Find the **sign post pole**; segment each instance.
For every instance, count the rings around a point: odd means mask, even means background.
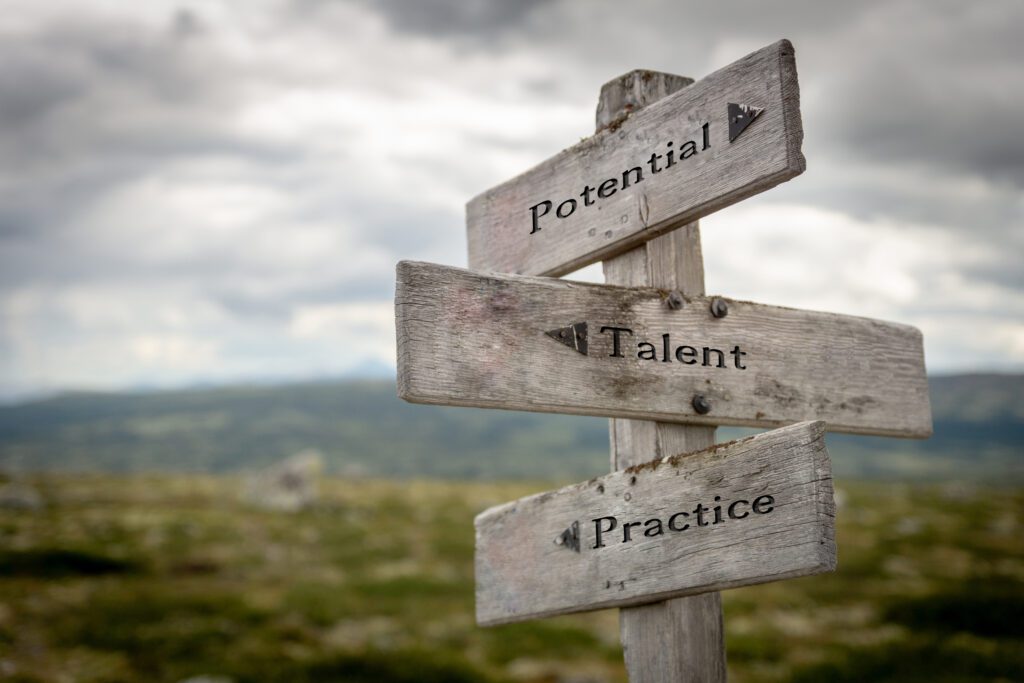
[[[665,681],[723,683],[726,679],[726,660],[721,593],[713,592],[620,610],[620,636],[630,683]],[[698,222],[693,222],[603,263],[606,283],[625,286],[653,286],[689,296],[704,296],[704,275]],[[714,445],[715,428],[612,418],[610,422],[611,470],[616,471],[659,457],[684,452],[694,452]],[[622,120],[632,112],[692,83],[691,79],[659,72],[633,71],[605,84],[601,91],[597,109],[597,132]]]

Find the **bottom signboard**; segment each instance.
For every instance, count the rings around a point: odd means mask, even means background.
[[[478,624],[493,625],[580,611],[641,604],[688,595],[830,571],[835,568],[834,505],[830,462],[824,441],[824,422],[805,422],[712,447],[700,452],[668,457],[554,491],[531,496],[487,510],[476,517],[476,598]]]

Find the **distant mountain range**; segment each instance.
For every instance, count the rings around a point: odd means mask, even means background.
[[[233,472],[258,468],[309,447],[322,452],[329,471],[342,474],[387,477],[437,477],[467,479],[580,479],[605,472],[608,459],[606,419],[413,405],[398,400],[393,382],[373,380],[134,393],[76,393],[0,408],[0,470]],[[827,438],[837,477],[1024,483],[1024,375],[977,375],[940,376],[930,379],[935,435],[926,442],[832,434]],[[720,441],[752,430],[720,429]]]

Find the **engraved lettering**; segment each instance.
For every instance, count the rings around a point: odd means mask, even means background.
[[[595,549],[604,547],[604,543],[602,539],[602,535],[615,529],[617,525],[617,519],[613,515],[608,517],[603,517],[592,520],[595,526],[595,535],[596,541],[593,547]],[[606,521],[611,522],[606,529],[602,529],[602,521]]]
[[[539,217],[540,217],[549,213],[552,207],[552,202],[549,200],[545,200],[530,208],[532,219],[532,229],[530,234],[540,231]],[[538,213],[538,210],[543,206],[543,213]]]
[[[561,203],[556,210],[556,216],[559,218],[565,218],[572,214],[576,209],[578,204],[575,199],[570,198]],[[563,207],[567,206],[571,207],[567,211],[563,212]]]
[[[623,332],[633,335],[633,331],[629,328],[609,326],[602,326],[599,332],[603,334],[607,330],[612,330],[613,334],[613,350],[609,357],[624,357],[621,352],[620,337],[620,333]]]
[[[708,526],[708,523],[704,521],[703,514],[709,510],[709,508],[707,508],[700,503],[699,502],[693,511],[697,518],[697,525],[701,527]]]
[[[632,184],[641,182],[643,179],[642,167],[637,166],[622,173],[622,188],[623,190],[627,188]],[[635,174],[631,183],[630,179],[630,173]]]
[[[662,169],[658,167],[657,160],[662,158],[664,156],[653,152],[648,162],[651,169],[652,174],[661,172]]]
[[[727,352],[715,347],[705,346],[696,347],[688,344],[674,345],[670,333],[662,333],[660,337],[660,344],[641,339],[636,341],[636,359],[672,363],[673,355],[680,364],[693,366],[699,363],[703,367],[744,370],[748,368],[744,360],[748,354],[737,345]],[[609,325],[599,327],[601,334],[612,332],[612,348],[608,357],[625,358],[624,335],[635,336],[632,328]],[[731,355],[733,361],[731,365],[726,362],[727,355]]]
[[[711,353],[717,354],[717,362],[716,367],[722,368],[726,367],[724,359],[724,355],[721,350],[708,347],[703,347],[703,366],[707,367],[711,365],[709,358]]]
[[[741,504],[745,505],[749,505],[749,501],[741,499],[734,502],[729,505],[727,511],[729,519],[742,519],[748,516],[750,513],[745,511],[741,514],[737,514],[736,511],[737,506]]]
[[[592,199],[590,193],[596,189],[588,185],[584,189],[580,196],[584,201],[584,206],[589,206],[596,202]]]
[[[639,164],[625,170],[615,177],[608,178],[596,186],[596,200],[594,197],[595,187],[586,183],[577,196],[581,199],[583,209],[597,204],[599,199],[607,199],[620,190],[625,190],[646,180],[644,169],[648,168],[648,177],[679,165],[681,161],[688,159],[710,148],[710,122],[704,122],[700,128],[700,148],[696,139],[683,141],[674,149],[675,141],[666,141],[663,150],[653,150],[648,158]],[[545,200],[530,207],[531,221],[531,235],[541,230],[540,218],[550,213],[555,206],[553,200]],[[581,206],[573,196],[557,204],[554,215],[559,219],[567,219]],[[660,165],[659,160],[664,160],[666,164]]]
[[[691,346],[684,345],[677,348],[675,354],[678,361],[687,365],[692,365],[696,364],[698,354],[697,349]]]
[[[767,515],[774,511],[776,502],[773,495],[765,494],[754,499],[752,503],[745,499],[727,501],[720,495],[713,496],[713,506],[708,506],[699,502],[691,509],[677,510],[666,518],[658,517],[625,521],[621,525],[622,539],[619,545],[633,543],[664,536],[667,531],[680,532],[692,529],[707,528],[753,517],[751,511],[757,515]],[[606,535],[621,527],[616,516],[606,516],[593,519],[595,534],[595,543],[591,548],[596,549],[607,547]],[[715,533],[709,529],[706,533]],[[692,527],[689,520],[693,520]]]
[[[603,198],[611,197],[617,190],[617,186],[618,182],[617,178],[612,178],[604,181],[598,188],[598,197]]]
[[[671,516],[668,520],[668,526],[670,530],[677,531],[683,531],[689,528],[688,522],[681,527],[676,527],[673,521],[680,517],[684,517],[684,518],[689,516],[687,512],[678,512]]]
[[[739,346],[737,344],[731,352],[734,357],[735,361],[735,367],[738,369],[745,370],[746,366],[741,364],[741,357],[747,355],[746,352],[741,351]]]
[[[645,521],[645,526],[644,535],[647,537],[651,537],[658,536],[663,534],[663,529],[661,520],[658,518],[653,518]]]

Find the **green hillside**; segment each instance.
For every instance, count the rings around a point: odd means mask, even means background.
[[[311,508],[292,514],[251,507],[239,500],[240,477],[201,475],[47,475],[30,476],[44,503],[38,512],[0,508],[0,680],[25,683],[179,683],[186,680],[248,683],[626,683],[615,610],[608,610],[484,629],[474,626],[473,517],[485,507],[547,488],[547,484],[363,480],[357,487],[341,477],[321,481],[321,498]],[[1024,550],[1020,541],[1024,515],[1024,493],[1003,488],[875,483],[841,483],[836,526],[839,566],[835,573],[723,591],[730,682],[735,683],[994,683],[1024,680]]]
[[[153,471],[226,472],[257,468],[305,448],[321,450],[330,471],[341,474],[392,477],[575,479],[593,476],[608,468],[607,423],[606,419],[411,405],[398,400],[391,381],[318,383],[125,394],[78,393],[0,409],[0,470]],[[829,435],[836,476],[914,479],[955,479],[1024,482],[1024,375],[964,375],[933,378],[931,384],[936,436],[926,441]],[[722,429],[720,439],[731,438],[742,431]]]

